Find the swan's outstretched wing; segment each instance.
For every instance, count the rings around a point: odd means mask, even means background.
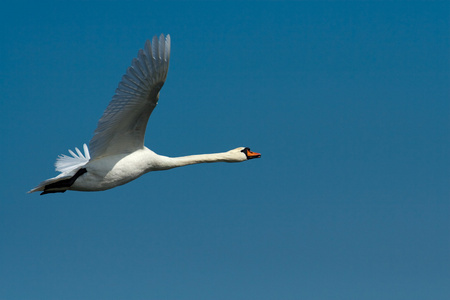
[[[137,58],[134,58],[131,65],[127,70],[115,92],[115,94],[99,121],[93,137],[90,141],[89,146],[92,159],[117,154],[126,153],[130,153],[143,147],[145,131],[149,116],[157,104],[159,93],[166,79],[168,70],[170,55],[170,37],[168,34],[166,38],[161,33],[159,40],[155,35],[151,43],[147,40],[144,49],[139,50]]]

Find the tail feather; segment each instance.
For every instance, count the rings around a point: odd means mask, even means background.
[[[83,145],[84,152],[84,156],[78,148],[75,148],[77,155],[72,150],[68,150],[72,156],[69,156],[62,154],[58,157],[55,163],[55,167],[56,171],[63,173],[69,173],[83,166],[90,160],[90,156],[88,148],[86,144]]]
[[[61,180],[63,180],[71,178],[74,175],[69,175],[61,173],[57,176],[46,180],[42,182],[37,186],[26,193],[31,193],[40,191],[44,191],[46,186],[57,182]]]
[[[90,155],[89,150],[86,144],[83,145],[84,154],[77,148],[75,148],[76,154],[71,150],[68,150],[72,156],[69,156],[62,154],[58,157],[55,163],[55,170],[61,173],[58,176],[48,179],[42,182],[36,187],[27,192],[30,193],[40,191],[45,191],[47,186],[54,185],[59,182],[73,178],[80,170],[90,159]],[[63,188],[65,187],[52,187],[52,190],[56,190],[62,192],[63,192],[69,187]],[[79,176],[79,174],[75,179]]]

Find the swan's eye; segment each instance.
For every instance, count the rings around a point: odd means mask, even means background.
[[[261,156],[261,154],[259,153],[253,152],[249,150],[251,149],[247,147],[240,151],[242,152],[246,155],[247,159],[260,158]]]
[[[242,150],[240,151],[243,153],[247,155],[247,154],[250,149],[247,147]]]

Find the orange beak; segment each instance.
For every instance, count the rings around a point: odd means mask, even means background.
[[[253,152],[249,150],[248,149],[246,154],[248,159],[259,158],[261,157],[261,154],[256,152]]]

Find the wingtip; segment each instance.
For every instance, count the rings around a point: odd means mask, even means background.
[[[39,187],[36,187],[26,192],[28,194],[30,194],[36,192],[41,191],[43,190],[42,186],[37,186]],[[42,188],[41,189],[41,190],[38,189]]]

